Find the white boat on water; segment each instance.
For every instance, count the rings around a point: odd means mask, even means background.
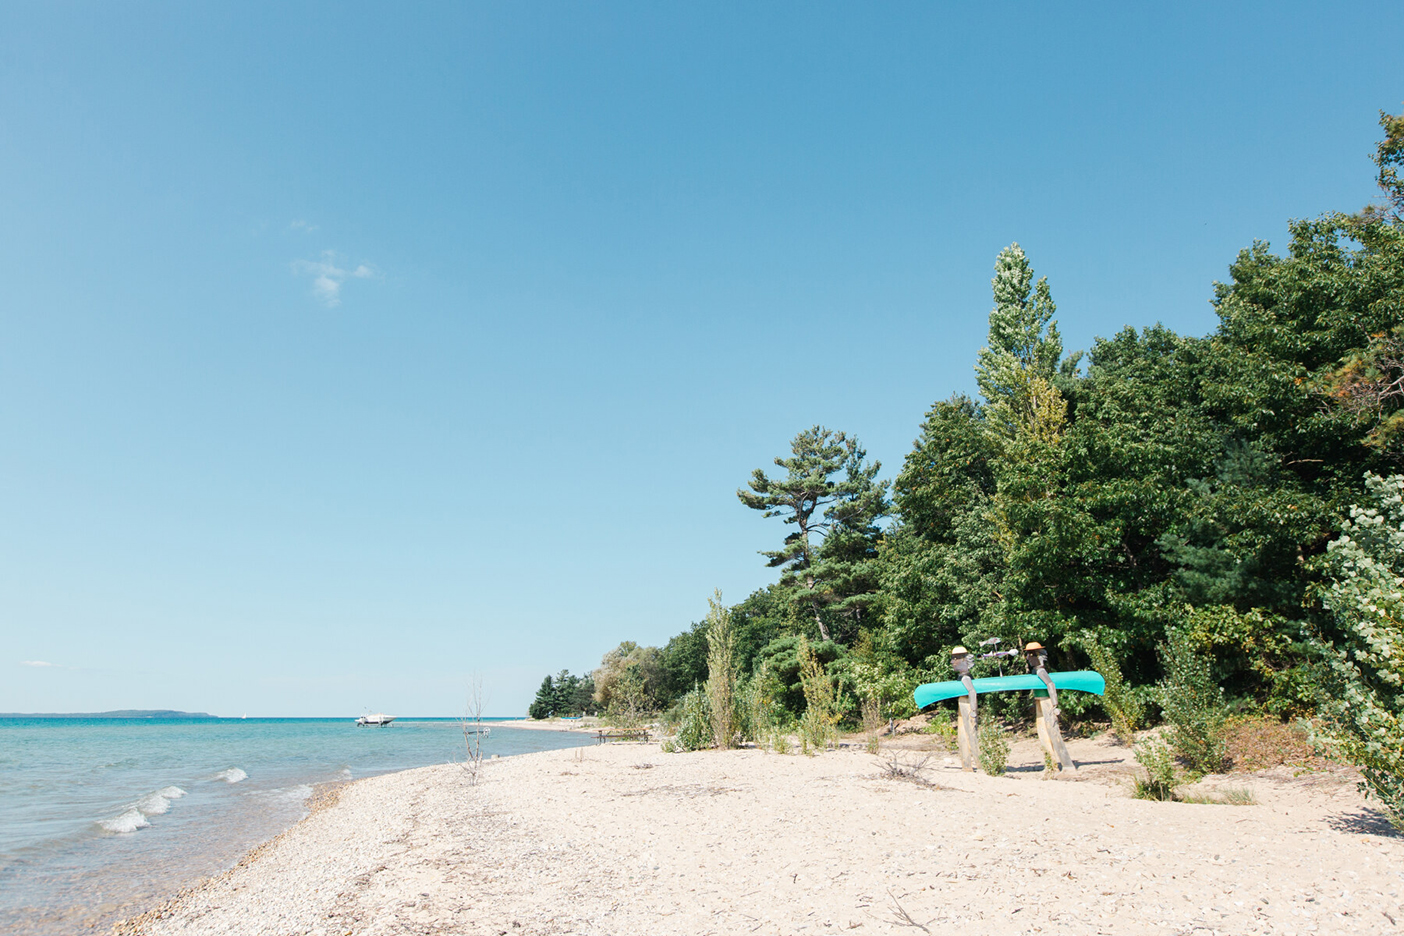
[[[394,720],[394,716],[389,716],[382,713],[373,713],[375,714],[364,715],[357,718],[356,723],[359,726],[372,726],[381,727],[390,725]]]

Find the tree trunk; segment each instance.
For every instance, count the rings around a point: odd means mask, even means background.
[[[820,613],[819,602],[811,597],[811,606],[822,640],[827,641],[831,640],[828,629],[824,622]],[[807,523],[801,523],[801,532],[803,537],[805,562],[807,569],[813,569],[813,559],[809,545]],[[806,576],[806,585],[812,594],[815,587],[815,580],[812,574]]]
[[[815,618],[821,637],[825,642],[831,639],[828,629],[821,616],[818,602],[811,599],[811,608]],[[807,586],[811,591],[814,589],[815,581],[812,576],[806,579]]]

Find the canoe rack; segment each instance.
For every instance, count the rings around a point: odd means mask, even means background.
[[[918,709],[952,698],[958,699],[957,743],[964,771],[974,771],[978,741],[977,720],[977,696],[984,693],[1024,691],[1033,691],[1035,721],[1041,743],[1050,762],[1061,771],[1076,773],[1077,769],[1063,740],[1059,726],[1056,699],[1049,696],[1048,683],[1052,684],[1055,691],[1071,690],[1103,695],[1106,683],[1102,675],[1093,671],[1047,672],[1040,667],[1039,672],[1048,677],[1047,684],[1040,675],[1032,674],[963,679],[923,684],[912,693]],[[956,667],[958,672],[968,673],[968,663],[962,670],[957,653]],[[1039,657],[1031,662],[1039,664],[1047,657]]]

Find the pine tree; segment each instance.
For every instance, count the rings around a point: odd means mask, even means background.
[[[866,622],[881,586],[877,547],[883,533],[878,522],[890,512],[886,483],[875,480],[881,463],[867,463],[865,451],[854,442],[845,466],[844,492],[827,512],[832,524],[819,551],[815,577],[825,584],[829,611],[841,626],[843,640],[852,638]]]
[[[551,676],[547,674],[540,687],[533,702],[528,708],[528,716],[533,719],[543,719],[551,717],[554,713],[555,699],[555,691],[554,682]]]
[[[737,496],[747,507],[763,511],[765,517],[781,517],[794,528],[780,550],[763,551],[769,566],[782,569],[780,584],[789,591],[792,603],[813,617],[823,641],[833,639],[824,609],[834,603],[841,614],[860,614],[858,596],[871,593],[877,586],[875,573],[869,581],[858,574],[875,555],[878,520],[887,513],[886,483],[874,480],[881,463],[866,463],[866,455],[857,440],[817,425],[798,434],[791,444],[792,458],[775,458],[775,465],[786,470],[785,477],[770,478],[761,468],[754,471],[747,490],[737,490]],[[826,538],[836,533],[838,538],[827,555],[823,552]]]

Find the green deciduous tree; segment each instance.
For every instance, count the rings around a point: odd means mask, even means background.
[[[593,672],[596,703],[602,711],[624,714],[627,720],[636,720],[645,713],[659,709],[664,699],[665,676],[662,664],[662,654],[658,647],[642,647],[632,641],[624,641],[602,658],[601,666]]]
[[[1393,115],[1381,111],[1379,123],[1386,134],[1378,145],[1374,159],[1378,170],[1377,181],[1385,202],[1384,206],[1369,206],[1362,214],[1362,218],[1366,223],[1377,222],[1404,224],[1404,179],[1400,175],[1400,170],[1404,165],[1404,113]]]
[[[914,666],[948,651],[951,645],[963,642],[998,620],[1005,563],[991,512],[995,492],[994,463],[998,451],[985,427],[980,406],[964,396],[957,396],[933,405],[894,485],[894,502],[901,519],[883,539],[881,569],[884,605],[883,629],[876,640]]]

